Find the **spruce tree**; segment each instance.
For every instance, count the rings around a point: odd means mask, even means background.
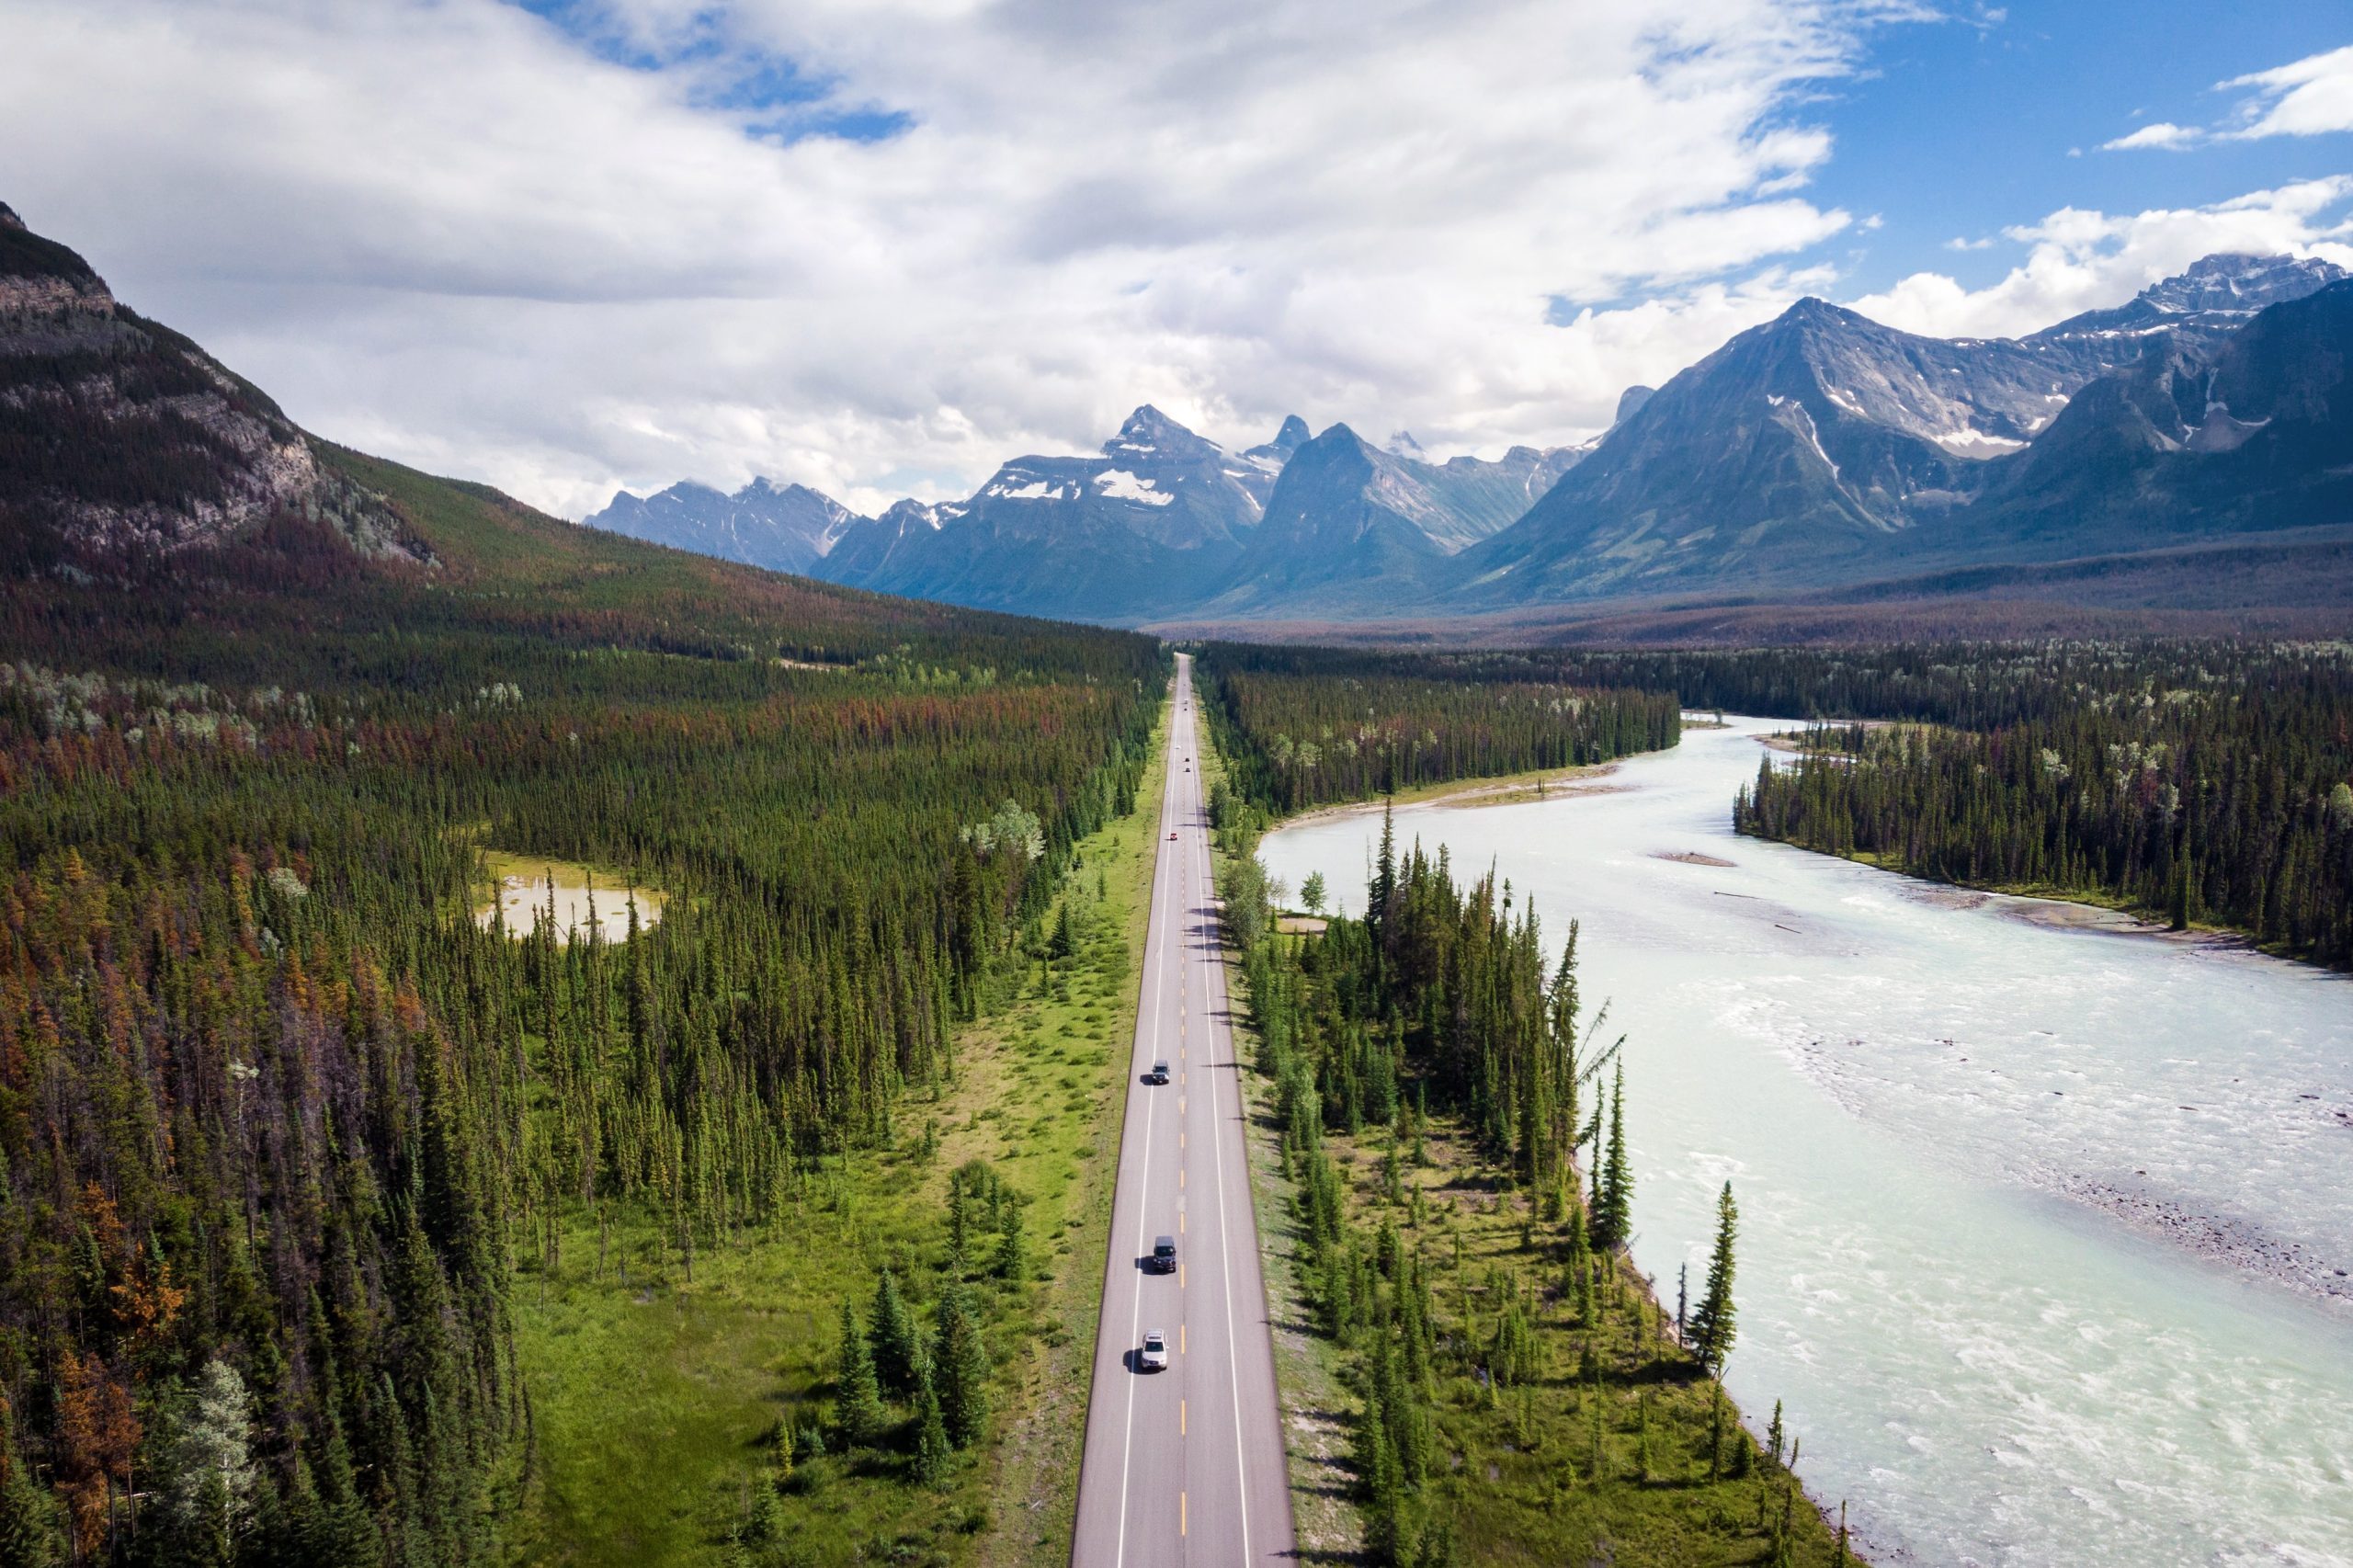
[[[869,1342],[850,1304],[845,1300],[841,1309],[840,1333],[842,1341],[835,1392],[836,1425],[847,1446],[856,1448],[871,1446],[881,1436],[885,1421],[878,1379]]]
[[[1623,1129],[1623,1064],[1616,1070],[1610,1102],[1607,1147],[1596,1176],[1596,1196],[1592,1226],[1594,1244],[1606,1255],[1622,1249],[1630,1239],[1632,1182]]]
[[[5,1401],[0,1403],[0,1568],[52,1568],[60,1561],[56,1503],[51,1494],[33,1479],[15,1449]]]
[[[915,1448],[911,1467],[912,1477],[920,1484],[937,1486],[946,1480],[953,1453],[940,1403],[930,1380],[926,1379],[917,1396]]]
[[[951,1174],[949,1210],[949,1246],[951,1269],[960,1273],[971,1265],[972,1201],[963,1172],[960,1169]]]
[[[995,1273],[1002,1280],[1019,1282],[1028,1273],[1028,1258],[1023,1232],[1022,1205],[1017,1196],[1006,1188],[1000,1214],[998,1248],[995,1262]]]
[[[1702,1297],[1692,1314],[1688,1343],[1706,1370],[1720,1375],[1735,1339],[1736,1312],[1733,1299],[1734,1253],[1738,1213],[1730,1182],[1725,1183],[1718,1203],[1718,1226]]]
[[[869,1337],[876,1377],[882,1391],[896,1398],[913,1398],[924,1379],[924,1346],[919,1325],[897,1287],[893,1272],[886,1267],[880,1274]]]
[[[989,1410],[988,1385],[989,1363],[978,1324],[961,1290],[951,1289],[942,1296],[938,1309],[937,1330],[932,1360],[934,1383],[949,1438],[956,1448],[969,1448],[985,1438]]]

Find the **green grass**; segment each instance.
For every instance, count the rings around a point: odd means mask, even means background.
[[[1046,973],[1033,961],[995,1011],[959,1040],[956,1079],[935,1101],[915,1094],[902,1104],[892,1147],[830,1157],[806,1179],[782,1225],[695,1256],[692,1281],[648,1227],[614,1228],[603,1246],[593,1217],[575,1213],[551,1278],[528,1264],[516,1283],[517,1342],[534,1402],[536,1467],[518,1530],[517,1561],[592,1568],[659,1562],[1059,1564],[1067,1561],[1115,1165],[1165,749],[1164,742],[1137,794],[1138,810],[1084,843],[1064,892],[1086,934],[1078,952]],[[981,1158],[1021,1193],[1033,1277],[1017,1290],[976,1278],[995,1369],[991,1443],[961,1457],[948,1484],[935,1491],[904,1480],[899,1453],[801,1460],[782,1492],[782,1545],[738,1555],[730,1540],[774,1460],[773,1433],[827,1422],[840,1302],[852,1300],[865,1317],[879,1268],[891,1266],[927,1317],[946,1268],[946,1188],[950,1171]],[[936,1124],[937,1151],[926,1154],[926,1124]]]
[[[1418,1167],[1402,1145],[1404,1201],[1392,1205],[1383,1192],[1382,1165],[1392,1133],[1370,1127],[1356,1138],[1326,1131],[1325,1150],[1343,1170],[1355,1226],[1369,1234],[1389,1220],[1428,1270],[1441,1335],[1489,1338],[1505,1295],[1533,1290],[1542,1373],[1533,1384],[1494,1395],[1461,1373],[1441,1373],[1436,1408],[1440,1450],[1451,1463],[1427,1484],[1434,1508],[1452,1522],[1459,1562],[1516,1568],[1602,1560],[1624,1568],[1767,1563],[1772,1559],[1768,1524],[1788,1511],[1794,1564],[1832,1562],[1836,1537],[1802,1491],[1784,1496],[1794,1478],[1751,1448],[1751,1474],[1736,1481],[1728,1475],[1733,1446],[1750,1443],[1727,1399],[1724,1478],[1709,1479],[1711,1385],[1665,1328],[1671,1324],[1630,1263],[1620,1265],[1616,1305],[1584,1325],[1557,1291],[1563,1271],[1552,1246],[1561,1228],[1538,1220],[1533,1204],[1455,1123],[1433,1117]],[[1338,1383],[1347,1381],[1348,1352],[1322,1337],[1307,1339]],[[1598,1389],[1578,1375],[1587,1343],[1597,1351]],[[1647,1402],[1651,1463],[1640,1467],[1638,1428]],[[1597,1467],[1593,1418],[1597,1406],[1602,1421]],[[1421,1192],[1422,1223],[1413,1224],[1415,1190]]]

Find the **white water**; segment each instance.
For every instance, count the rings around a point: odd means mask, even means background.
[[[1422,806],[1397,811],[1398,841],[1449,846],[1459,876],[1495,865],[1544,915],[1554,949],[1576,916],[1586,996],[1610,999],[1609,1033],[1624,1032],[1639,1261],[1671,1304],[1678,1263],[1702,1273],[1716,1190],[1729,1178],[1740,1201],[1739,1338],[1726,1381],[1757,1426],[1782,1398],[1811,1491],[1849,1515],[1876,1562],[1990,1565],[2353,1564],[2353,982],[2222,946],[2032,924],[2023,901],[1973,900],[1869,868],[1732,835],[1728,808],[1775,722],[1742,720],[1617,769],[1618,791],[1474,809]],[[1267,836],[1262,856],[1293,888],[1317,869],[1359,909],[1378,815],[1311,820]],[[1724,869],[1657,858],[1681,850],[1734,861]]]

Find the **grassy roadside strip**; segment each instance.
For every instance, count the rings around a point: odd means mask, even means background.
[[[1053,1277],[1037,1307],[1054,1331],[1037,1339],[1024,1373],[1023,1398],[999,1438],[991,1486],[994,1528],[983,1536],[973,1561],[986,1568],[1062,1568],[1069,1562],[1101,1298],[1102,1262],[1108,1245],[1130,1048],[1135,1033],[1168,752],[1169,710],[1164,706],[1151,762],[1136,792],[1134,810],[1100,834],[1111,928],[1104,936],[1116,943],[1096,972],[1112,1004],[1108,1020],[1088,1026],[1088,1039],[1101,1061],[1092,1078],[1074,1153],[1077,1164],[1064,1190],[1062,1222],[1064,1238],[1053,1259]],[[1088,841],[1087,866],[1096,864],[1096,842]]]
[[[1779,1454],[1753,1439],[1671,1331],[1671,1322],[1629,1260],[1617,1260],[1582,1301],[1563,1256],[1563,1224],[1542,1221],[1531,1199],[1453,1118],[1435,1116],[1408,1131],[1369,1124],[1355,1137],[1325,1128],[1322,1145],[1339,1170],[1347,1234],[1396,1236],[1429,1278],[1445,1371],[1434,1380],[1433,1413],[1441,1459],[1423,1488],[1428,1516],[1450,1526],[1452,1555],[1416,1562],[1526,1565],[1589,1562],[1677,1568],[1687,1564],[1823,1564],[1852,1562]],[[1365,1548],[1355,1455],[1360,1358],[1325,1333],[1273,1112],[1273,1079],[1260,1070],[1245,1075],[1252,1124],[1251,1150],[1300,1550],[1305,1556],[1355,1561]],[[1506,1312],[1532,1333],[1531,1377],[1500,1391],[1472,1371]],[[1245,1006],[1235,1022],[1255,1062],[1256,1040]],[[1241,998],[1240,964],[1229,954],[1229,986]],[[1223,775],[1214,750],[1206,757],[1211,783]]]
[[[1166,710],[1133,812],[1082,843],[1048,930],[1067,907],[1075,941],[1070,958],[1029,965],[997,1008],[959,1037],[954,1080],[936,1098],[909,1095],[889,1146],[831,1156],[800,1179],[784,1223],[697,1256],[689,1279],[673,1250],[642,1227],[569,1226],[551,1274],[527,1269],[516,1282],[516,1342],[533,1397],[535,1466],[514,1561],[600,1568],[660,1562],[818,1568],[855,1562],[1063,1564],[1067,1561],[1118,1133],[1166,756]],[[1017,1288],[978,1281],[995,1411],[987,1444],[961,1457],[938,1488],[907,1479],[902,1442],[870,1454],[817,1453],[793,1435],[829,1427],[843,1301],[870,1317],[878,1270],[891,1267],[925,1324],[947,1275],[946,1221],[949,1173],[983,1160],[1021,1196],[1030,1276]]]

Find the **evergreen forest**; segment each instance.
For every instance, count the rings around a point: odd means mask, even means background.
[[[326,523],[289,515],[206,549],[12,577],[0,616],[0,830],[11,872],[0,897],[0,1563],[450,1564],[493,1561],[536,1461],[535,1391],[516,1353],[518,1282],[551,1269],[564,1233],[608,1226],[643,1239],[641,1266],[676,1273],[765,1233],[826,1157],[891,1141],[903,1090],[953,1079],[958,1030],[1018,984],[1075,843],[1131,804],[1165,685],[1166,656],[1147,639],[892,601],[643,547],[540,517],[492,493],[331,452],[340,475],[396,514],[412,555],[362,559]],[[592,868],[608,925],[482,924],[487,852]],[[968,1380],[940,1413],[960,1447],[988,1408]],[[640,924],[631,887],[663,894],[662,918]]]

